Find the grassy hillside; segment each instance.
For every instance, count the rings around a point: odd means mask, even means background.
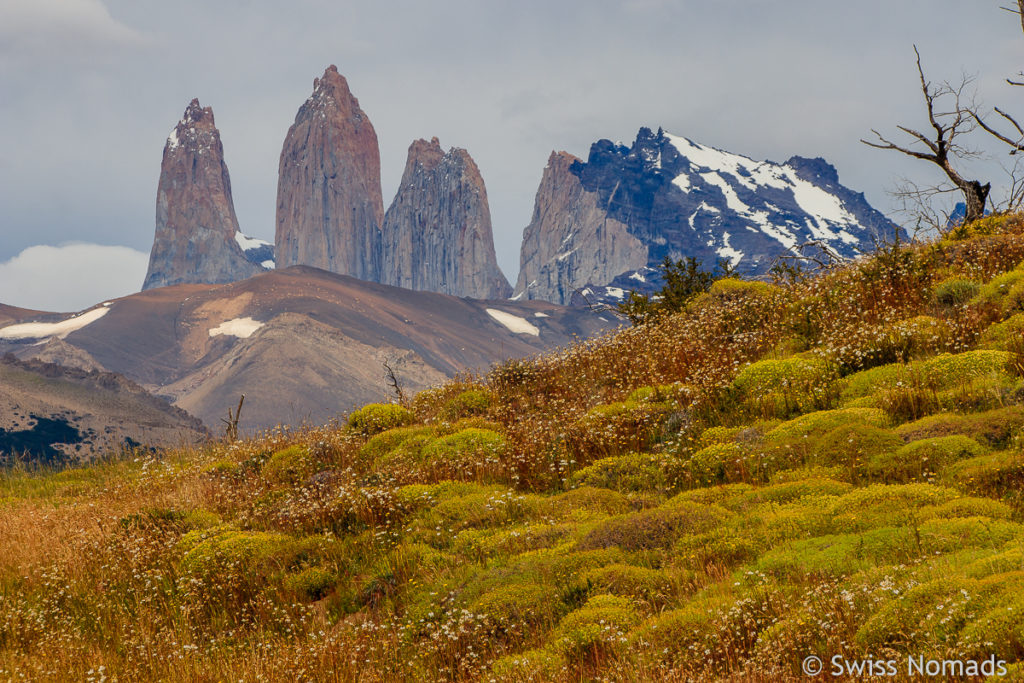
[[[1024,672],[1024,443],[1024,217],[986,218],[933,244],[893,249],[819,277],[772,284],[720,280],[681,314],[421,393],[407,406],[367,405],[342,425],[274,431],[253,440],[49,474],[11,473],[0,479],[0,679],[221,681],[290,680],[800,680],[804,656],[868,658],[1004,659],[1013,678]]]

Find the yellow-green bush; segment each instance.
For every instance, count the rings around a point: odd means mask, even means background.
[[[680,535],[704,532],[719,525],[733,514],[723,508],[711,505],[703,505],[689,501],[677,501],[673,500],[660,507],[612,518],[600,524],[577,545],[582,550],[615,547],[634,551],[670,547]]]
[[[623,642],[632,628],[639,623],[640,618],[631,601],[626,598],[605,594],[591,597],[583,607],[563,617],[552,637],[555,648],[571,661],[584,662],[593,661],[602,656],[614,656],[624,649]]]
[[[977,282],[959,277],[950,277],[936,284],[933,293],[933,298],[938,303],[949,306],[958,306],[967,303],[979,293],[980,288]]]
[[[982,348],[1008,351],[1019,346],[1024,336],[1024,314],[1018,313],[1001,322],[986,328],[980,337],[979,341]]]
[[[756,362],[743,369],[737,376],[733,385],[744,398],[747,405],[759,415],[785,417],[796,413],[829,408],[836,398],[833,390],[834,370],[826,361],[812,356],[798,356],[785,359],[767,359]]]
[[[903,444],[902,439],[892,431],[864,424],[848,424],[836,428],[821,437],[813,446],[815,453],[814,458],[817,463],[828,465],[839,465],[847,467],[853,476],[859,476],[864,472],[866,464],[871,460],[877,458],[885,458],[900,448]]]
[[[407,426],[388,429],[373,436],[360,448],[360,455],[372,462],[379,460],[411,438],[416,437],[430,439],[436,435],[436,428],[427,426]]]
[[[834,534],[803,540],[790,541],[767,552],[755,562],[759,571],[782,576],[801,576],[821,574],[836,576],[845,576],[879,564],[898,564],[907,562],[920,555],[912,530],[907,528],[882,527],[856,533]]]
[[[764,297],[780,293],[781,289],[764,281],[746,280],[732,277],[719,279],[712,283],[708,293],[713,299],[735,299],[745,297]]]
[[[897,449],[876,454],[868,459],[866,470],[868,476],[876,480],[891,483],[903,483],[915,480],[926,480],[931,478],[952,462],[980,455],[985,452],[985,448],[967,436],[957,434],[944,437],[939,437],[917,440],[901,446]]]
[[[403,406],[395,404],[369,404],[355,411],[349,415],[347,423],[350,429],[358,433],[368,435],[374,435],[389,429],[413,423],[415,419],[413,413]]]
[[[320,567],[309,567],[295,574],[290,575],[284,579],[284,587],[298,595],[302,600],[313,601],[319,600],[329,593],[338,580],[333,573]]]
[[[1005,447],[1014,436],[1024,428],[1024,407],[1014,405],[973,414],[962,415],[954,413],[943,413],[925,417],[919,420],[899,426],[894,431],[906,440],[911,441],[920,439],[961,434],[972,438],[985,445],[996,448]]]
[[[1024,454],[1013,451],[1001,451],[990,454],[964,460],[954,463],[942,471],[942,479],[947,483],[968,492],[997,497],[1009,496],[1013,500],[1021,501],[1021,493],[1024,489]]]
[[[876,427],[885,427],[891,422],[883,410],[871,408],[843,408],[809,413],[783,423],[766,433],[764,438],[766,443],[773,445],[787,444],[816,438],[845,424],[864,424]]]
[[[835,501],[832,508],[833,518],[832,524],[837,531],[852,531],[884,526],[909,524],[918,509],[928,506],[943,504],[959,496],[956,490],[927,484],[914,483],[901,485],[874,484],[866,487],[858,488],[842,496]]]
[[[448,419],[455,419],[486,414],[495,399],[493,393],[485,389],[468,389],[446,402],[441,413]]]
[[[739,433],[744,430],[744,426],[733,427],[715,426],[704,430],[699,438],[698,442],[701,448],[721,444],[732,442]]]
[[[956,644],[964,627],[977,617],[977,611],[993,591],[992,587],[972,579],[956,576],[947,576],[922,583],[899,595],[892,595],[860,627],[855,636],[856,643],[870,651],[882,647],[892,647],[902,650],[913,648],[914,656],[942,654]]]
[[[263,466],[263,475],[269,482],[284,484],[296,484],[306,479],[317,470],[317,462],[310,453],[307,447],[300,445],[294,445],[273,454]]]
[[[250,574],[264,574],[269,571],[281,571],[297,562],[315,547],[315,540],[299,540],[283,534],[251,531],[242,531],[229,526],[220,526],[212,529],[191,531],[179,540],[179,550],[182,556],[181,565],[184,572],[199,575],[210,575],[228,571]]]
[[[729,442],[712,445],[702,449],[691,455],[683,464],[683,475],[690,485],[700,487],[753,479],[757,473],[756,464],[748,460],[749,453],[737,444]]]
[[[669,602],[675,595],[677,588],[674,581],[663,571],[621,563],[617,563],[590,570],[583,575],[582,580],[590,584],[597,593],[607,593],[624,597],[631,597],[653,606],[660,606]]]
[[[514,581],[494,588],[476,599],[468,608],[473,613],[486,616],[489,633],[513,640],[527,639],[533,630],[542,625],[551,625],[558,619],[560,604],[557,594],[552,586],[538,583]]]
[[[631,453],[626,455],[600,459],[573,474],[570,481],[573,486],[589,486],[625,492],[630,491],[664,491],[674,488],[680,474],[680,468],[674,456],[663,454],[641,453]]]
[[[518,654],[507,655],[495,661],[490,672],[493,679],[503,683],[539,683],[543,681],[555,680],[563,673],[566,666],[565,660],[561,655],[546,648],[538,648]]]

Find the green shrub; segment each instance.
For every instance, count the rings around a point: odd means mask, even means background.
[[[894,432],[869,425],[857,424],[849,424],[835,428],[820,438],[814,446],[817,462],[827,465],[841,465],[847,467],[855,478],[864,472],[869,461],[878,458],[884,459],[901,447],[904,442]]]
[[[222,526],[211,529],[191,531],[179,541],[179,549],[182,554],[181,566],[185,573],[208,576],[228,571],[254,575],[263,575],[271,571],[279,571],[293,565],[312,549],[311,544],[283,534],[265,532],[241,531],[229,526]]]
[[[927,484],[914,483],[901,485],[874,484],[866,487],[855,489],[835,500],[832,508],[834,528],[838,531],[854,531],[884,526],[893,526],[909,524],[918,510],[922,507],[943,504],[959,496],[955,490]]]
[[[747,460],[749,453],[736,444],[730,442],[712,445],[697,451],[683,465],[684,476],[692,486],[703,487],[729,482],[735,482],[751,478],[750,465]]]
[[[942,472],[942,480],[965,491],[993,497],[1002,497],[1007,496],[1016,501],[1021,500],[1021,492],[1024,488],[1024,454],[1010,451],[1003,451],[964,460],[952,464]]]
[[[471,603],[468,609],[475,614],[486,616],[488,629],[491,634],[502,636],[512,640],[519,640],[528,638],[536,627],[551,625],[557,620],[560,602],[553,587],[537,583],[516,581],[499,586],[487,592]]]
[[[378,461],[408,440],[414,437],[419,437],[422,444],[425,436],[427,441],[437,435],[435,427],[419,426],[406,426],[389,429],[377,434],[368,440],[360,449],[360,455],[372,462]]]
[[[1018,313],[1004,321],[989,327],[982,333],[979,341],[982,348],[1009,351],[1019,344],[1024,335],[1024,314]]]
[[[571,661],[582,662],[592,662],[602,657],[615,656],[623,650],[623,642],[631,629],[641,621],[630,600],[608,594],[591,597],[582,608],[570,613],[563,618],[552,636],[555,648]]]
[[[731,513],[721,507],[674,500],[660,507],[612,518],[602,523],[589,533],[578,545],[580,550],[616,547],[633,551],[669,547],[683,534],[699,533],[714,528],[730,517]]]
[[[262,471],[264,478],[273,483],[294,485],[306,479],[316,471],[317,463],[306,446],[294,445],[273,454],[263,466]]]
[[[843,408],[831,410],[813,412],[790,420],[779,425],[765,434],[765,443],[775,445],[798,442],[818,437],[846,424],[864,424],[876,427],[886,427],[889,423],[889,418],[882,410],[871,408]]]
[[[284,587],[298,595],[302,599],[308,601],[315,601],[319,600],[328,594],[337,582],[335,575],[328,570],[318,567],[310,567],[287,577],[284,582]]]
[[[801,576],[821,574],[835,576],[849,575],[879,564],[895,564],[904,563],[920,555],[912,531],[907,528],[882,527],[855,533],[825,535],[811,539],[790,541],[765,553],[756,561],[756,567],[761,571],[782,576]]]
[[[719,279],[712,283],[708,293],[713,299],[737,299],[745,297],[765,297],[782,292],[779,288],[766,282],[753,280],[747,280],[732,277]]]
[[[926,480],[932,478],[945,467],[955,461],[980,455],[986,451],[984,447],[969,437],[957,434],[949,436],[918,440],[902,446],[897,449],[877,454],[869,458],[866,469],[868,476],[876,480],[891,483],[903,483],[915,480]]]
[[[1024,619],[1020,618],[1024,611],[1024,596],[1018,593],[992,607],[975,619],[966,624],[960,635],[960,646],[966,655],[981,660],[993,654],[999,659],[1020,661],[1024,656]],[[1008,680],[1018,680],[1015,676]]]
[[[1014,436],[1024,428],[1024,406],[1009,406],[975,414],[963,415],[952,413],[944,413],[931,416],[897,427],[895,431],[903,438],[909,441],[925,438],[963,434],[993,448],[1005,447]]]
[[[467,428],[432,441],[423,448],[422,452],[425,462],[443,472],[459,472],[469,474],[498,469],[506,442],[504,436],[492,430],[477,428]]]
[[[667,471],[679,468],[674,465],[675,458],[666,454],[632,453],[631,454],[601,459],[578,471],[570,479],[572,486],[590,486],[624,492],[651,491],[664,491],[669,489]]]
[[[734,427],[715,426],[707,429],[700,436],[698,442],[701,448],[732,442],[739,433],[744,430],[744,426]]]
[[[757,413],[766,416],[786,417],[790,414],[830,408],[835,398],[832,386],[835,371],[825,361],[815,357],[797,356],[786,359],[758,361],[744,368],[735,379],[734,386],[745,398],[747,405]]]
[[[348,418],[348,427],[355,432],[366,435],[373,435],[392,428],[412,424],[415,419],[411,411],[401,405],[393,404],[369,404],[351,413]]]
[[[662,571],[620,563],[616,563],[591,570],[583,575],[582,580],[593,586],[597,592],[635,598],[654,606],[662,606],[669,602],[674,596],[676,590],[673,580]]]
[[[965,304],[975,297],[979,292],[980,287],[977,283],[971,280],[954,277],[942,281],[935,285],[933,297],[937,303],[948,306],[957,306]]]
[[[906,651],[924,644],[937,643],[954,643],[961,628],[966,624],[978,598],[980,589],[976,581],[957,577],[951,577],[934,580],[912,588],[905,593],[891,598],[886,602],[860,626],[855,637],[856,643],[872,652],[882,647],[891,647],[901,651]],[[942,609],[936,609],[936,605],[942,605]]]
[[[491,669],[491,675],[493,679],[501,682],[530,683],[539,683],[543,681],[557,680],[567,665],[562,655],[545,648],[538,648],[523,653],[504,656],[495,661]]]
[[[973,301],[973,303],[997,303],[1001,306],[1016,284],[1024,280],[1024,270],[1015,269],[1010,271],[1000,274],[981,286],[978,294]]]
[[[484,389],[469,389],[459,394],[447,402],[442,409],[442,414],[449,419],[455,419],[486,414],[494,400],[494,394]]]

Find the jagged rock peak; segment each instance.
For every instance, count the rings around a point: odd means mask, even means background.
[[[744,275],[763,276],[780,256],[791,255],[807,243],[823,245],[845,259],[872,248],[875,237],[891,233],[895,226],[865,201],[864,196],[841,185],[836,169],[821,158],[792,157],[784,164],[758,160],[705,145],[660,129],[641,128],[632,146],[601,139],[592,145],[587,161],[550,160],[538,197],[534,219],[524,235],[521,276],[516,294],[565,303],[565,285],[576,287],[591,270],[590,293],[619,300],[630,289],[657,289],[657,266],[666,258],[695,257],[709,268],[722,258]],[[627,230],[617,246],[637,244],[645,250],[647,262],[616,271],[614,242],[608,243],[609,232],[591,227],[591,238],[566,226],[574,222],[587,227],[607,219]],[[563,189],[579,187],[586,205],[564,201],[574,196]],[[575,272],[561,261],[583,263]],[[581,222],[580,215],[596,206],[597,211]],[[554,182],[560,171],[561,183]]]
[[[380,180],[380,158],[376,134],[370,121],[351,92],[345,79],[332,64],[313,83],[313,93],[301,106],[284,142],[280,159],[276,232],[277,266],[307,265],[372,281],[379,280],[380,256],[380,227],[384,214]]]
[[[404,174],[394,201],[386,214],[382,231],[383,254],[382,282],[408,288],[476,298],[507,298],[511,293],[511,287],[497,265],[486,188],[478,167],[465,149],[453,148],[444,153],[435,136],[430,141],[416,140],[410,145]]]
[[[219,133],[211,107],[202,107],[197,99],[193,99],[168,137],[164,147],[157,195],[155,236],[143,289],[186,283],[224,283],[244,279],[266,269],[249,259],[243,245],[245,238],[240,231],[232,200],[230,181]],[[267,263],[274,258],[263,251],[260,256]]]
[[[520,270],[514,298],[539,299],[569,305],[576,290],[594,283],[606,283],[622,272],[644,266],[648,259],[648,248],[630,234],[624,223],[609,216],[598,195],[584,188],[577,174],[583,161],[567,152],[551,152],[541,180],[530,224],[525,228],[521,251]]]
[[[178,123],[168,136],[166,147],[167,151],[173,151],[182,146],[198,153],[210,151],[217,146],[219,154],[220,140],[219,132],[216,127],[212,107],[201,107],[198,98],[193,98]]]

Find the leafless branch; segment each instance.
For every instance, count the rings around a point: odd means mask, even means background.
[[[965,220],[970,221],[982,216],[991,185],[964,178],[955,167],[954,162],[980,155],[978,151],[963,146],[960,142],[961,138],[972,131],[980,121],[974,114],[976,107],[969,94],[974,78],[964,74],[958,84],[954,85],[947,82],[934,86],[925,78],[919,50],[914,46],[918,76],[929,124],[934,132],[934,137],[904,125],[896,125],[898,130],[914,140],[908,145],[900,145],[887,138],[876,130],[871,129],[878,141],[861,140],[864,144],[879,149],[894,150],[911,157],[927,161],[940,167],[948,179],[964,196],[967,209]],[[940,110],[939,104],[951,100],[952,106],[948,111]],[[912,145],[923,146],[923,150]]]

